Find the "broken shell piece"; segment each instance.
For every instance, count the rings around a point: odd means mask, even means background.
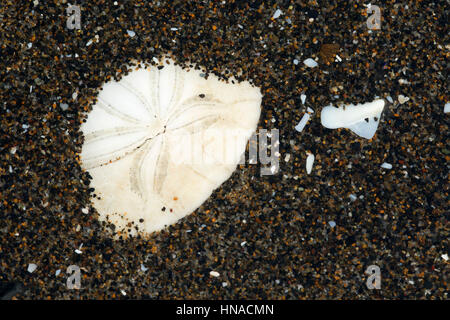
[[[305,104],[307,96],[305,94],[301,94],[300,98],[301,96],[301,100],[302,104]]]
[[[310,118],[310,117],[309,113],[305,113],[299,123],[295,126],[295,130],[299,132],[302,132],[307,123]]]
[[[220,273],[216,271],[210,271],[210,276],[215,277],[219,277],[220,275]]]
[[[398,100],[400,104],[404,104],[406,102],[410,100],[410,98],[406,96],[400,95],[398,96]]]
[[[385,162],[381,165],[382,168],[390,170],[391,168],[392,170],[392,164]]]
[[[318,64],[314,59],[310,58],[309,58],[305,60],[304,59],[304,63],[307,67],[314,68],[318,66]]]
[[[330,129],[343,128],[349,129],[360,136],[367,139],[371,139],[376,132],[385,103],[381,98],[372,102],[363,104],[353,105],[346,105],[345,108],[336,108],[331,105],[323,108],[321,114],[321,122],[323,126]]]
[[[37,265],[33,263],[30,263],[27,268],[27,270],[29,273],[33,273],[37,268]]]
[[[315,157],[314,155],[308,152],[307,153],[306,166],[307,174],[310,174],[312,171],[314,161]]]

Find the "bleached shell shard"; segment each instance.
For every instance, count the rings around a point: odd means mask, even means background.
[[[363,138],[370,139],[373,137],[378,127],[381,115],[384,108],[385,102],[383,99],[379,99],[372,102],[358,105],[348,105],[343,108],[338,108],[331,106],[331,105],[323,108],[321,114],[321,122],[323,126],[330,129],[343,128],[347,128]]]
[[[81,155],[82,165],[92,176],[91,184],[97,196],[92,200],[102,220],[108,219],[126,233],[133,235],[137,232],[126,224],[133,222],[144,234],[160,230],[193,212],[209,197],[212,192],[231,176],[243,154],[248,140],[256,128],[260,115],[261,91],[247,82],[236,84],[226,83],[211,75],[208,80],[201,77],[198,70],[185,71],[171,62],[160,70],[156,68],[140,69],[130,73],[119,82],[111,81],[104,85],[93,108],[81,129],[86,138]]]
[[[447,102],[444,107],[444,113],[450,113],[450,102]]]
[[[312,172],[314,160],[315,160],[315,156],[312,154],[308,152],[307,154],[306,165],[307,174],[310,174]]]

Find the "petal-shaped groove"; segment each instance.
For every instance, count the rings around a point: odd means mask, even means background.
[[[180,107],[174,109],[168,116],[167,121],[169,123],[177,118],[183,118],[183,113],[191,111],[191,110],[203,107],[214,107],[217,111],[217,108],[225,106],[222,101],[215,99],[204,99],[197,97],[192,97],[185,100],[181,103]]]
[[[137,151],[131,168],[130,169],[130,181],[132,190],[136,193],[146,202],[147,200],[147,195],[150,194],[154,186],[155,176],[157,167],[156,165],[160,154],[162,141],[161,137],[157,137],[146,142],[141,149]]]
[[[221,115],[210,114],[209,115],[205,115],[200,118],[194,119],[196,120],[191,120],[188,122],[182,123],[175,127],[167,127],[172,131],[176,131],[180,129],[184,129],[186,133],[191,134],[199,132],[209,128],[211,126],[216,123],[221,119]]]
[[[153,69],[148,70],[148,75],[147,79],[148,85],[148,91],[150,96],[150,100],[151,108],[156,111],[155,112],[155,116],[159,117],[160,119],[161,115],[161,109],[159,93],[160,89],[159,82],[159,70],[155,68],[151,68]]]
[[[119,109],[115,107],[110,103],[105,100],[99,96],[97,99],[97,103],[96,105],[104,109],[106,112],[119,118],[130,123],[139,125],[140,124],[145,124],[138,118],[136,118],[125,113]]]
[[[143,126],[135,127],[124,127],[102,130],[87,134],[85,138],[82,155],[83,163],[87,169],[89,169],[110,163],[120,159],[131,153],[148,139],[148,135],[147,128]]]
[[[170,114],[171,113],[176,111],[180,104],[181,99],[184,89],[184,71],[180,70],[180,68],[172,65],[165,67],[172,72],[166,72],[162,73],[162,70],[160,70],[159,83],[160,88],[162,87],[169,88],[169,90],[160,90],[160,101],[161,111],[163,118],[167,120]]]
[[[146,109],[150,117],[158,118],[158,115],[155,109],[155,105],[149,102],[147,98],[137,89],[133,88],[134,87],[130,84],[129,84],[127,80],[123,80],[118,83],[120,85],[138,98],[142,104]]]

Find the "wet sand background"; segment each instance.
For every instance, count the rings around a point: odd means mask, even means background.
[[[0,8],[0,296],[17,287],[15,299],[104,299],[151,298],[194,299],[447,299],[449,262],[441,257],[448,253],[448,164],[450,149],[447,141],[449,120],[442,110],[448,99],[448,6],[445,1],[386,1],[379,5],[382,10],[382,29],[368,33],[366,6],[349,1],[204,1],[116,1],[77,1],[81,8],[81,30],[70,30],[66,28],[67,1],[3,1]],[[180,65],[189,60],[207,68],[204,72],[240,74],[261,88],[264,95],[259,129],[280,129],[280,174],[260,178],[260,165],[243,165],[193,214],[147,239],[136,238],[112,241],[97,222],[94,208],[83,214],[92,194],[87,173],[81,170],[78,157],[83,140],[78,128],[103,82],[126,73],[126,64],[135,59],[147,62],[170,51]],[[330,103],[364,103],[378,97],[391,96],[395,102],[386,106],[374,139],[362,139],[347,130],[328,130],[320,125],[320,109]],[[365,271],[369,265],[379,265],[382,277],[381,290],[368,290]],[[68,265],[79,265],[82,274],[80,291],[66,288]],[[302,133],[293,130],[308,106],[316,111]],[[306,150],[317,156],[311,175],[305,173]],[[319,57],[319,67],[311,69],[302,63],[307,58]],[[333,63],[331,50],[335,50],[344,61]],[[397,98],[399,94],[410,97],[408,102],[399,105]],[[393,164],[391,171],[379,167],[384,161]],[[38,265],[33,273],[26,272],[30,263]],[[300,93],[307,94],[306,106],[301,104]],[[278,8],[284,13],[276,19],[271,19]],[[210,271],[219,272],[219,277],[210,277]],[[349,194],[359,197],[353,203]],[[398,83],[405,78],[410,84]]]

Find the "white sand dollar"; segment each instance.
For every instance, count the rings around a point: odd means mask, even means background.
[[[101,221],[109,218],[123,234],[136,235],[135,225],[144,234],[160,230],[194,211],[210,196],[212,192],[231,176],[240,160],[250,136],[256,129],[260,114],[261,91],[247,82],[236,84],[226,83],[211,75],[206,81],[197,70],[186,71],[172,62],[160,70],[155,67],[133,71],[119,81],[110,81],[104,85],[96,103],[81,128],[85,138],[81,156],[82,166],[92,177],[91,184],[98,198],[93,198],[93,204],[99,213]]]

